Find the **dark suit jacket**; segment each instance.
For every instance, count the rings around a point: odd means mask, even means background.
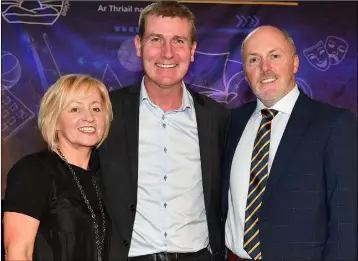
[[[356,248],[357,225],[357,119],[351,112],[312,100],[301,92],[289,120],[278,148],[270,173],[259,216],[259,222],[261,250],[264,260],[345,260],[357,260]],[[227,140],[227,148],[225,153],[224,184],[223,195],[224,219],[227,215],[228,191],[231,165],[236,148],[243,131],[249,119],[256,107],[256,102],[252,102],[232,111],[231,125]]]
[[[140,84],[138,84],[111,92],[110,96],[113,107],[114,119],[108,137],[99,150],[99,156],[105,195],[105,203],[113,223],[113,238],[111,248],[111,260],[126,260],[129,250],[135,218],[137,201],[138,163],[138,138],[140,91]],[[189,90],[193,98],[196,113],[201,160],[204,197],[207,217],[210,244],[215,260],[222,260],[223,256],[224,242],[223,238],[224,232],[221,201],[222,163],[224,148],[230,117],[229,111],[214,101],[204,96]]]

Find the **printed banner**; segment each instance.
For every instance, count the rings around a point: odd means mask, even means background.
[[[137,23],[140,12],[150,2],[94,1],[60,1],[42,0],[34,1],[2,0],[1,5],[2,15],[1,86],[2,192],[5,186],[6,174],[13,164],[23,156],[41,149],[45,147],[37,128],[37,118],[40,99],[51,84],[62,75],[70,73],[82,73],[89,74],[103,81],[110,91],[140,81],[143,74],[142,67],[139,59],[135,54],[133,39],[138,31]],[[295,41],[300,62],[299,70],[296,77],[299,88],[311,97],[341,107],[348,108],[357,115],[357,2],[351,2],[272,2],[260,3],[251,2],[244,4],[201,4],[186,3],[196,16],[198,46],[195,55],[195,60],[191,65],[185,81],[193,86],[198,91],[232,108],[255,99],[244,78],[240,56],[240,49],[242,41],[249,32],[261,25],[274,25],[288,32]]]

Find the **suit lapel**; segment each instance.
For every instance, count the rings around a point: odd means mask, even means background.
[[[123,115],[125,124],[126,136],[127,148],[129,163],[129,168],[131,173],[132,181],[132,191],[137,195],[138,170],[138,154],[139,132],[139,110],[140,88],[140,84],[138,85],[131,86],[129,91],[129,95],[124,102],[124,113]]]
[[[277,183],[283,174],[284,175],[291,161],[292,157],[294,157],[295,152],[300,140],[312,118],[311,100],[307,96],[301,92],[299,97],[294,107],[291,115],[281,140],[274,159],[273,164],[271,168],[264,195],[263,202],[268,200]]]
[[[190,91],[194,101],[194,103],[198,132],[200,154],[202,173],[203,187],[205,204],[207,207],[211,205],[209,204],[210,200],[210,194],[212,184],[211,183],[211,173],[212,175],[211,166],[211,150],[212,128],[210,114],[205,107],[204,101],[202,100],[200,96],[195,93]],[[206,210],[208,214],[208,209],[206,209]]]

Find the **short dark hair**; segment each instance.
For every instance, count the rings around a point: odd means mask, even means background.
[[[145,33],[145,29],[147,17],[151,15],[161,17],[167,17],[174,18],[176,17],[188,20],[191,26],[191,30],[190,34],[191,38],[191,42],[195,42],[195,30],[196,32],[195,23],[195,15],[191,12],[189,8],[181,4],[176,1],[157,1],[149,5],[144,8],[139,17],[139,37],[142,39]]]

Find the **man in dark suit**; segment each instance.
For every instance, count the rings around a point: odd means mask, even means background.
[[[311,99],[298,89],[294,75],[297,71],[299,62],[294,42],[287,34],[272,26],[262,26],[251,32],[242,44],[242,58],[246,79],[258,100],[233,110],[225,157],[224,205],[228,207],[225,231],[225,237],[229,261],[246,260],[315,260],[357,260],[356,248],[357,218],[357,119],[349,110],[334,107]]]
[[[224,257],[224,226],[221,209],[222,157],[230,118],[229,111],[214,101],[189,89],[182,81],[194,56],[196,46],[195,35],[194,16],[187,7],[172,1],[164,1],[151,4],[142,11],[139,20],[139,33],[134,40],[137,56],[141,58],[145,74],[141,83],[114,91],[110,95],[113,106],[114,119],[107,139],[100,149],[99,153],[106,206],[113,223],[111,250],[111,260],[149,261],[160,260],[204,261],[213,260],[222,261]]]

